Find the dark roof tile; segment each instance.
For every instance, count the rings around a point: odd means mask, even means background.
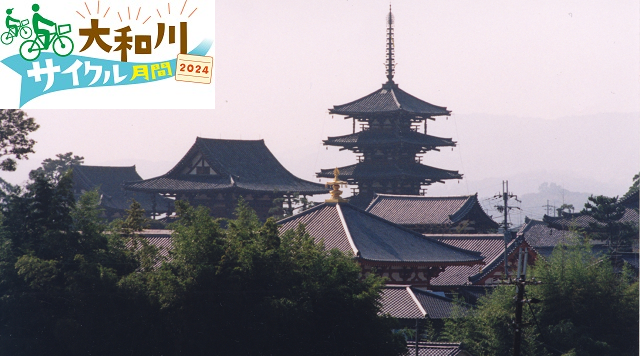
[[[319,241],[324,241],[327,247],[342,246],[343,251],[349,245],[353,254],[363,260],[385,262],[406,262],[422,264],[439,264],[443,265],[472,264],[479,262],[481,258],[479,253],[472,252],[447,245],[436,240],[425,237],[415,232],[397,225],[347,204],[341,203],[325,203],[294,216],[280,221],[281,231],[295,228],[301,223],[305,224],[308,231],[314,231],[309,234]]]
[[[388,83],[378,90],[361,98],[346,104],[340,105],[335,105],[334,108],[329,110],[331,114],[347,115],[356,117],[371,114],[403,113],[425,117],[450,115],[450,112],[444,107],[434,105],[417,98],[398,88],[395,83]]]
[[[432,149],[437,147],[450,146],[454,146],[457,144],[449,138],[442,138],[413,131],[400,134],[394,131],[394,132],[379,130],[366,130],[352,134],[341,136],[331,137],[323,141],[325,145],[340,146],[349,148],[370,146],[374,145],[378,147],[403,144],[406,145],[413,145],[428,149]]]
[[[174,193],[183,192],[198,192],[236,188],[250,191],[269,192],[276,190],[282,192],[296,192],[307,195],[325,193],[329,190],[321,184],[310,182],[298,178],[285,169],[265,145],[263,140],[227,140],[202,138],[198,137],[195,143],[177,165],[164,175],[144,181],[126,183],[126,188],[130,190]],[[199,153],[213,170],[215,174],[200,175],[186,174],[192,165],[192,161]]]
[[[441,169],[417,163],[409,164],[404,164],[392,162],[385,164],[378,164],[363,162],[339,168],[340,174],[340,179],[350,180],[369,179],[373,178],[382,179],[392,179],[402,177],[412,177],[425,180],[426,184],[448,179],[461,179],[462,175],[455,171]],[[321,172],[317,173],[317,177],[324,178],[333,178],[333,169],[321,169]]]
[[[418,342],[418,356],[471,356],[468,352],[462,349],[461,343],[453,343],[431,342]],[[407,352],[404,354],[407,356],[411,356],[415,355],[415,342],[407,342]]]
[[[388,314],[396,318],[405,319],[427,318],[432,319],[442,319],[451,318],[454,307],[454,301],[451,299],[428,290],[408,286],[388,285],[382,288],[381,303],[382,305],[381,314]]]
[[[436,197],[413,195],[401,195],[377,194],[365,210],[397,224],[409,226],[430,225],[453,225],[465,220],[474,220],[481,225],[491,229],[496,229],[500,226],[488,216],[479,203],[477,195],[463,196]]]
[[[149,214],[153,208],[153,197],[148,194],[125,191],[123,188],[123,183],[128,181],[143,180],[136,171],[135,166],[118,167],[110,166],[100,166],[74,165],[72,171],[74,190],[77,196],[79,196],[78,191],[88,191],[98,187],[101,195],[101,206],[118,210],[124,210],[129,208],[133,198],[140,203],[143,209]],[[172,201],[163,197],[156,195],[156,208],[158,211],[166,209],[167,204],[172,204]]]

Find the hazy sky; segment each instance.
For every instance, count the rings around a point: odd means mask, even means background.
[[[429,123],[429,133],[458,140],[458,147],[448,151],[427,153],[424,163],[442,168],[458,170],[465,175],[464,181],[440,184],[429,192],[436,194],[494,194],[501,188],[500,179],[511,179],[511,188],[524,194],[550,179],[572,190],[589,189],[608,195],[622,194],[640,168],[640,74],[640,6],[637,0],[625,1],[392,1],[395,19],[396,81],[402,89],[424,100],[452,110],[453,116]],[[19,171],[0,175],[12,183],[25,181],[28,171],[38,166],[43,159],[69,151],[85,156],[87,165],[136,165],[144,179],[165,173],[184,155],[197,136],[233,139],[263,139],[283,165],[301,178],[312,180],[319,169],[355,163],[351,153],[321,146],[323,138],[351,133],[351,121],[328,115],[329,107],[351,101],[377,90],[384,81],[385,22],[389,1],[216,1],[215,63],[216,109],[171,111],[155,110],[27,110],[42,127],[32,135],[38,142],[29,160],[19,162]]]

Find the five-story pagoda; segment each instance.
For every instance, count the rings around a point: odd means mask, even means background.
[[[388,80],[379,90],[349,103],[335,106],[329,110],[330,114],[342,115],[353,120],[353,133],[349,135],[330,137],[322,142],[328,146],[339,146],[357,153],[359,162],[353,165],[339,168],[340,178],[345,180],[350,184],[358,186],[356,194],[349,202],[364,209],[376,193],[410,195],[417,195],[423,192],[423,186],[449,179],[459,179],[463,176],[456,171],[440,169],[421,164],[420,154],[443,147],[457,145],[452,139],[432,136],[427,134],[427,120],[434,120],[438,116],[448,116],[451,112],[444,107],[434,105],[417,98],[400,89],[393,80],[394,72],[394,46],[393,37],[394,19],[390,9],[387,21],[386,75]],[[333,168],[321,170],[316,176],[323,178],[333,178]],[[356,132],[356,120],[360,123],[361,131]]]

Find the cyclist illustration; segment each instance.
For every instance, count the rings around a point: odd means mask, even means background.
[[[32,9],[34,13],[32,20],[32,25],[37,38],[44,35],[44,48],[45,50],[49,48],[50,38],[50,32],[46,29],[39,27],[43,24],[50,26],[55,27],[55,23],[45,18],[41,15],[38,12],[40,8],[38,4],[33,4]]]
[[[3,44],[7,45],[12,43],[14,37],[18,37],[18,33],[22,38],[26,39],[30,38],[32,34],[32,30],[27,25],[29,24],[29,20],[24,20],[20,21],[16,19],[11,16],[13,9],[7,9],[6,12],[7,16],[5,22],[6,26],[9,30],[0,35],[0,40]]]
[[[32,9],[34,13],[32,20],[33,29],[36,35],[34,40],[28,40],[23,42],[20,47],[20,54],[24,60],[32,61],[38,58],[42,50],[47,50],[51,44],[54,52],[60,57],[68,56],[73,50],[74,45],[72,39],[63,35],[71,32],[71,26],[67,24],[65,25],[58,25],[52,21],[45,18],[37,12],[41,9],[38,4],[33,4]],[[42,24],[56,28],[53,33],[49,32],[46,28],[42,28]]]
[[[14,33],[14,37],[18,37],[18,26],[16,26],[20,24],[20,21],[16,19],[11,16],[13,9],[13,8],[6,10],[7,18],[6,16],[5,24],[11,34],[11,29],[13,29],[15,34]],[[12,24],[12,22],[17,24]]]

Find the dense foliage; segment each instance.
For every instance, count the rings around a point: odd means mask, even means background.
[[[23,159],[27,159],[29,153],[33,153],[33,147],[36,141],[28,138],[28,135],[39,128],[39,125],[35,123],[34,119],[28,116],[24,111],[16,109],[0,109],[0,171],[15,171],[17,166],[16,160]]]
[[[589,224],[587,228],[583,229],[583,233],[591,233],[594,238],[606,241],[609,247],[611,253],[624,252],[630,251],[633,244],[638,238],[638,223],[626,222],[620,220],[625,215],[625,207],[620,204],[618,197],[608,197],[602,196],[590,196],[582,213],[593,217],[596,221]]]
[[[615,274],[609,259],[594,256],[587,241],[570,245],[556,247],[549,261],[539,259],[532,273],[543,284],[526,286],[525,299],[538,298],[541,303],[524,305],[524,333],[522,355],[638,355],[638,339],[638,282],[627,269]],[[500,286],[489,296],[481,298],[478,308],[465,318],[448,320],[445,331],[446,339],[453,341],[462,341],[475,356],[512,354],[513,336],[512,322],[515,314],[515,286]]]
[[[133,204],[126,219],[106,227],[100,220],[99,197],[96,192],[87,193],[76,203],[71,192],[71,177],[67,173],[56,182],[39,175],[24,191],[11,194],[3,201],[0,230],[0,355],[212,355],[272,355],[295,354],[342,355],[395,355],[404,351],[404,339],[389,332],[395,327],[392,319],[378,316],[381,281],[377,276],[361,280],[358,267],[352,259],[337,251],[326,251],[301,228],[280,235],[272,219],[261,225],[252,211],[240,202],[236,220],[227,221],[224,228],[202,208],[195,209],[182,202],[177,204],[180,220],[173,226],[172,249],[168,256],[135,234],[146,224],[139,205]]]
[[[55,159],[51,158],[44,159],[41,164],[41,167],[31,171],[29,175],[33,179],[37,175],[43,175],[47,178],[56,181],[60,179],[72,166],[84,164],[84,157],[75,155],[71,151],[64,154],[57,154]]]

